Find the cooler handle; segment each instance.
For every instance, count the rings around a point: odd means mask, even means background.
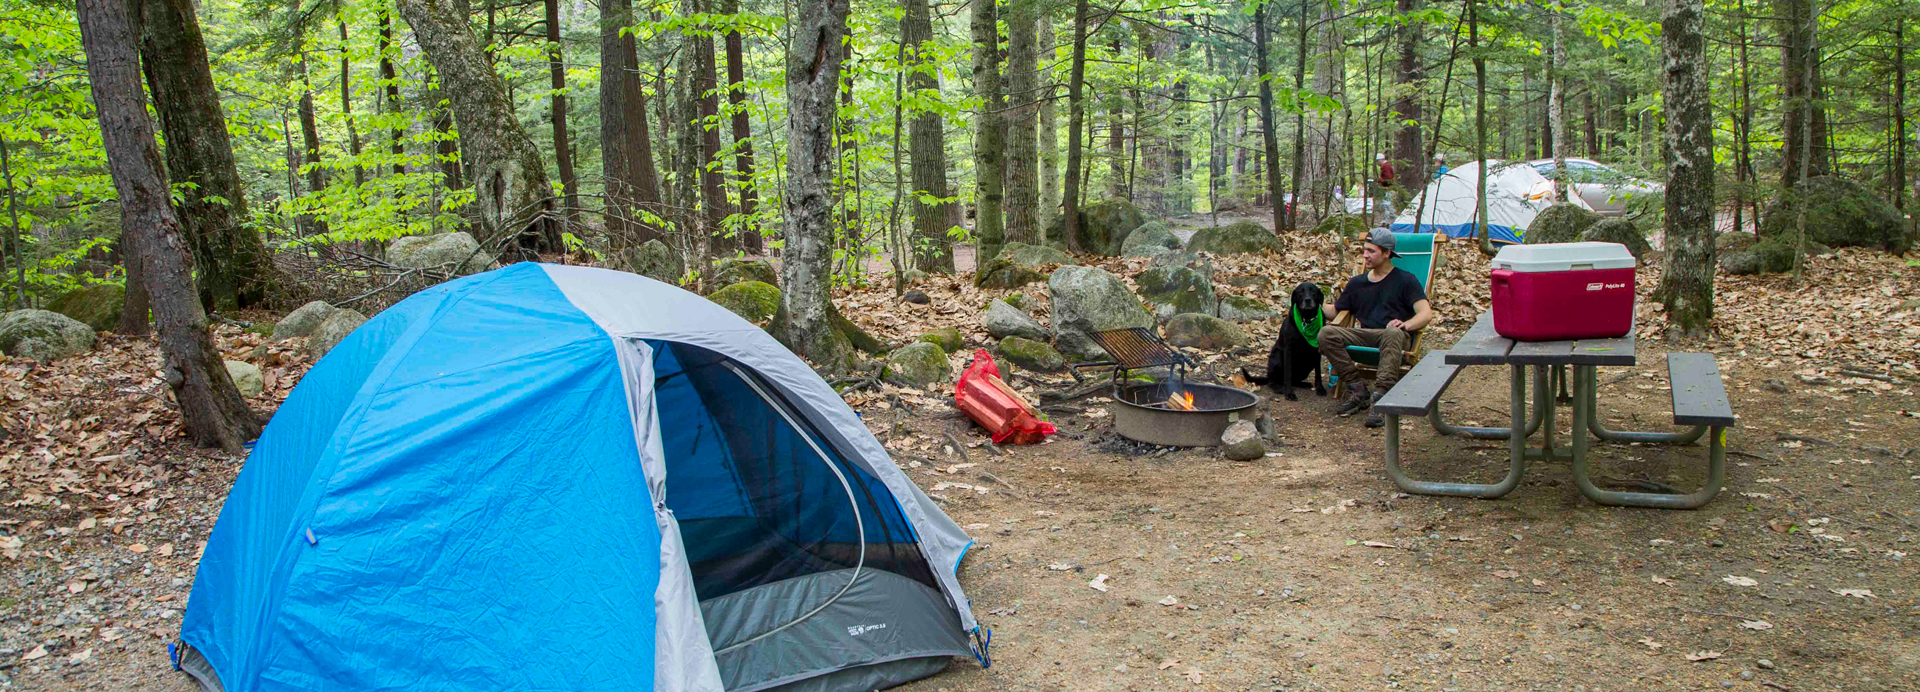
[[[1594,265],[1591,263],[1575,263],[1570,266],[1570,270],[1590,270],[1594,269]]]

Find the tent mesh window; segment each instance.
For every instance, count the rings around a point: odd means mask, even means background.
[[[797,409],[779,397],[777,388],[760,379],[757,390],[741,378],[759,376],[711,351],[682,343],[650,342],[655,352],[655,391],[667,471],[666,502],[677,518],[686,548],[698,598],[702,601],[788,579],[854,567],[860,560],[864,525],[865,569],[879,569],[913,579],[937,591],[939,587],[897,500],[881,481],[853,463]],[[760,392],[773,396],[805,430],[796,430]],[[814,445],[829,457],[824,462]]]

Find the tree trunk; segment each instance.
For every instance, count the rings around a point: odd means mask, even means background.
[[[1904,42],[1904,17],[1896,20],[1894,31],[1895,37],[1895,63],[1894,98],[1892,106],[1892,117],[1895,123],[1895,143],[1892,157],[1895,182],[1893,196],[1896,209],[1904,211],[1910,185],[1907,170],[1906,150],[1907,146],[1906,119],[1904,107],[1906,99],[1906,52]]]
[[[430,79],[433,85],[429,93],[429,100],[432,104],[434,139],[434,157],[442,174],[444,187],[448,190],[458,190],[465,187],[464,178],[451,109],[441,104],[446,97],[446,92],[440,85],[437,75],[432,75]]]
[[[1341,184],[1340,165],[1346,158],[1346,142],[1336,133],[1338,116],[1351,113],[1350,104],[1345,104],[1345,67],[1344,38],[1340,30],[1334,3],[1328,2],[1321,5],[1317,40],[1319,53],[1314,70],[1314,91],[1342,101],[1343,106],[1340,112],[1331,112],[1316,116],[1307,142],[1305,179],[1300,185],[1308,190],[1324,213],[1336,213],[1340,210],[1326,203],[1334,187]]]
[[[1584,111],[1585,145],[1584,155],[1591,158],[1600,156],[1596,109],[1595,104],[1594,90],[1590,85],[1581,97]]]
[[[1801,177],[1803,168],[1811,175],[1824,175],[1827,171],[1827,122],[1824,104],[1816,103],[1812,106],[1811,128],[1803,122],[1801,100],[1819,100],[1821,87],[1817,64],[1820,58],[1813,46],[1816,41],[1817,15],[1813,10],[1814,0],[1776,0],[1775,12],[1780,22],[1783,90],[1781,96],[1784,105],[1781,128],[1782,188],[1790,192]],[[1803,167],[1800,161],[1803,152],[1811,152],[1812,159]],[[1810,136],[1811,141],[1802,141]]]
[[[1037,66],[1036,23],[1040,7],[1035,2],[1014,2],[1008,9],[1008,34],[1009,118],[1007,130],[1006,236],[1008,241],[1037,244],[1043,241],[1038,212],[1037,100],[1041,97]]]
[[[1057,111],[1052,95],[1052,72],[1042,72],[1040,79],[1045,97],[1038,109],[1037,141],[1039,164],[1038,178],[1040,184],[1038,222],[1042,228],[1050,227],[1061,206],[1061,166]],[[1039,17],[1036,31],[1040,49],[1047,52],[1042,56],[1043,63],[1054,64],[1058,52],[1054,50],[1055,36],[1051,12],[1043,10]]]
[[[321,150],[311,84],[305,60],[300,62],[298,67],[303,88],[297,107],[301,128],[305,158],[303,167],[306,171],[308,194],[316,194],[326,187],[325,171],[321,164]],[[324,222],[310,214],[304,214],[299,219],[302,233],[306,235],[321,234],[327,232]]]
[[[563,214],[569,225],[577,225],[579,221],[578,213],[580,209],[567,120],[568,112],[566,95],[565,63],[561,42],[559,0],[545,0],[545,25],[551,89],[550,105],[554,147],[558,172],[561,179],[564,202]]]
[[[129,3],[113,0],[80,0],[77,9],[92,96],[96,106],[108,168],[122,207],[123,237],[130,240],[130,253],[139,256],[143,276],[158,321],[164,374],[179,407],[188,436],[197,444],[220,448],[231,454],[241,454],[243,443],[256,437],[262,427],[229,377],[219,350],[214,346],[204,312],[195,297],[192,262],[182,228],[170,202],[169,187],[142,92],[136,26]]]
[[[740,238],[745,252],[759,255],[764,249],[758,225],[754,218],[757,208],[757,192],[754,186],[754,155],[744,81],[744,37],[740,31],[735,30],[726,32],[725,39],[728,79],[728,95],[731,111],[731,121],[735,147],[735,175],[740,191],[740,213],[745,221],[740,232]],[[739,14],[738,0],[723,0],[722,13]]]
[[[359,187],[365,185],[365,173],[360,164],[362,145],[353,116],[350,83],[351,70],[350,53],[347,24],[343,15],[338,18],[338,29],[341,47],[340,68],[340,95],[342,112],[349,135],[349,152],[354,161],[355,186]]]
[[[603,172],[606,191],[605,219],[608,231],[621,245],[636,246],[660,237],[657,221],[647,221],[641,212],[658,216],[660,193],[652,159],[648,117],[642,81],[639,72],[635,37],[620,30],[636,23],[630,0],[601,0],[600,54],[601,64],[600,110]]]
[[[911,173],[914,196],[913,213],[916,230],[913,255],[915,268],[928,272],[952,273],[955,268],[951,241],[947,236],[950,201],[931,204],[920,201],[926,196],[945,198],[952,196],[947,186],[944,129],[944,118],[939,112],[927,110],[915,114],[911,123]],[[907,63],[902,67],[909,70],[906,86],[914,92],[915,99],[939,100],[938,62],[932,53],[933,28],[927,0],[907,0],[901,28]]]
[[[1555,0],[1548,9],[1552,35],[1552,40],[1548,60],[1548,76],[1550,87],[1548,108],[1549,138],[1554,164],[1553,184],[1556,202],[1567,202],[1570,188],[1567,174],[1566,159],[1567,139],[1565,117],[1565,98],[1562,71],[1562,36],[1563,12],[1559,0]]]
[[[706,232],[716,251],[732,252],[741,245],[726,227],[725,221],[731,214],[731,205],[726,195],[724,163],[721,159],[721,124],[719,119],[717,66],[711,33],[688,33],[693,49],[692,97],[698,113],[699,156],[697,163],[700,178],[701,206]],[[707,11],[710,0],[687,0],[691,9],[703,13]]]
[[[1108,145],[1109,193],[1111,197],[1117,199],[1131,197],[1131,192],[1126,184],[1125,155],[1125,141],[1126,135],[1125,118],[1125,100],[1117,87],[1108,99],[1109,132]],[[1111,43],[1111,51],[1116,61],[1120,58],[1124,44],[1122,38],[1116,36]]]
[[[994,2],[977,2],[973,4],[971,25],[974,48],[972,70],[976,94],[982,103],[975,115],[975,147],[976,205],[974,232],[976,239],[976,265],[982,265],[997,253],[1006,240],[1003,215],[1004,187],[1003,149],[1004,145],[1004,100],[1002,94],[997,10]]]
[[[1256,51],[1256,67],[1259,78],[1259,111],[1265,155],[1266,190],[1272,207],[1273,227],[1276,233],[1285,228],[1285,207],[1279,169],[1279,153],[1273,105],[1273,96],[1268,66],[1269,42],[1270,29],[1267,22],[1265,3],[1257,4],[1254,13],[1254,32]]]
[[[1664,93],[1667,125],[1665,155],[1670,174],[1666,187],[1664,225],[1666,251],[1662,285],[1657,292],[1665,304],[1670,330],[1685,336],[1705,335],[1713,316],[1713,281],[1716,263],[1713,221],[1715,203],[1712,117],[1710,84],[1701,63],[1705,56],[1705,42],[1701,33],[1705,0],[1666,0],[1662,21],[1665,48]]]
[[[1306,174],[1306,110],[1305,105],[1297,102],[1295,112],[1295,129],[1292,155],[1293,161],[1291,196],[1292,203],[1286,206],[1286,230],[1296,230],[1299,222],[1299,209],[1303,200],[1301,194],[1301,180]],[[1297,31],[1297,44],[1294,86],[1296,94],[1304,94],[1309,25],[1308,12],[1311,3],[1301,0]]]
[[[833,204],[828,188],[835,166],[833,151],[835,100],[844,52],[842,41],[847,32],[848,0],[820,0],[800,4],[793,19],[792,39],[786,57],[788,112],[787,190],[783,198],[787,246],[783,254],[781,303],[773,330],[791,350],[832,374],[845,371],[851,351],[847,338],[835,330],[829,292]]]
[[[190,0],[145,0],[139,5],[144,27],[140,48],[149,87],[167,143],[165,155],[171,180],[188,183],[180,189],[179,217],[197,263],[201,305],[206,310],[253,307],[266,301],[270,263],[261,235],[250,226],[245,190],[237,171],[232,144],[209,66],[205,43]]]
[[[1069,251],[1077,253],[1086,251],[1080,224],[1081,169],[1083,164],[1082,129],[1085,124],[1085,106],[1083,94],[1085,86],[1085,61],[1089,0],[1077,0],[1075,4],[1073,53],[1069,84],[1069,118],[1066,169],[1062,199],[1062,216],[1064,241]]]
[[[1487,167],[1487,148],[1488,132],[1486,114],[1486,70],[1485,57],[1478,41],[1477,0],[1468,0],[1469,26],[1469,37],[1476,77],[1475,114],[1476,162],[1482,174],[1477,176],[1476,189],[1475,233],[1478,240],[1478,248],[1483,255],[1491,258],[1497,254],[1490,237],[1487,182],[1489,176],[1485,174]]]
[[[377,12],[379,24],[378,31],[379,68],[383,85],[384,97],[384,113],[395,120],[389,132],[392,174],[396,176],[405,174],[404,128],[400,124],[400,94],[396,69],[391,55],[393,48],[391,15],[393,10],[382,0]],[[460,28],[465,29],[465,18],[462,14]]]
[[[1423,117],[1419,85],[1425,78],[1424,67],[1420,60],[1418,51],[1422,30],[1420,24],[1408,23],[1396,26],[1399,51],[1395,77],[1396,98],[1390,109],[1396,114],[1390,122],[1403,122],[1394,133],[1393,155],[1398,182],[1409,200],[1427,181],[1427,162],[1424,158],[1423,132],[1419,122]],[[1417,9],[1420,0],[1396,0],[1399,13],[1404,15]]]
[[[538,251],[557,251],[562,247],[551,189],[542,157],[515,115],[504,84],[480,48],[462,16],[437,0],[399,0],[399,10],[414,30],[423,51],[438,72],[451,98],[462,150],[474,181],[482,244],[513,235],[522,247]]]

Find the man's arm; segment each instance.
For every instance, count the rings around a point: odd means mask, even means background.
[[[1431,320],[1433,316],[1429,300],[1421,299],[1414,303],[1415,315],[1406,321],[1399,321],[1398,328],[1410,332],[1417,331],[1425,327]],[[1397,325],[1390,324],[1389,323],[1389,328]]]

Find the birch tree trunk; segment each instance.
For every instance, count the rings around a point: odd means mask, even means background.
[[[652,157],[648,115],[633,34],[620,31],[636,23],[630,0],[601,0],[600,54],[601,62],[601,87],[600,104],[603,172],[607,196],[605,216],[608,230],[620,243],[636,246],[661,237],[657,222],[645,221],[641,211],[658,216],[660,193]]]
[[[952,273],[955,269],[952,244],[947,235],[951,202],[929,204],[922,201],[923,196],[946,198],[952,196],[947,182],[943,115],[927,109],[915,114],[911,123],[911,172],[914,201],[912,205],[915,229],[913,267],[927,272]],[[907,0],[902,32],[909,68],[906,87],[913,91],[915,99],[939,100],[938,63],[932,55],[933,28],[927,0]]]
[[[1003,153],[1004,137],[997,9],[994,2],[982,1],[973,3],[971,27],[974,49],[972,70],[976,94],[983,102],[975,114],[976,217],[974,227],[976,242],[976,265],[983,264],[997,253],[1006,241],[1003,215],[1004,185]]]
[[[129,3],[118,0],[80,0],[77,9],[91,92],[96,106],[108,168],[121,204],[123,237],[139,260],[158,326],[164,376],[178,404],[188,436],[197,444],[236,454],[261,431],[261,425],[233,383],[208,330],[206,315],[195,295],[192,261],[181,225],[171,203],[169,187],[142,92],[136,26]]]
[[[787,189],[783,198],[787,242],[782,259],[781,303],[773,330],[791,350],[832,374],[845,371],[852,348],[846,336],[835,328],[829,290],[834,205],[828,189],[835,167],[833,151],[835,100],[847,29],[848,0],[819,0],[800,4],[793,20],[793,37],[786,56],[788,114]]]
[[[237,172],[231,139],[209,66],[205,42],[190,0],[145,0],[139,4],[143,28],[140,51],[162,131],[167,136],[166,159],[170,179],[191,184],[180,190],[179,216],[199,268],[199,297],[204,310],[253,307],[266,301],[271,266],[262,237],[250,225],[245,190]]]
[[[539,251],[560,250],[559,224],[543,159],[514,113],[504,85],[467,26],[466,18],[443,0],[398,0],[401,14],[413,28],[425,55],[438,71],[452,103],[461,145],[475,187],[479,237],[484,244],[509,235],[514,236],[523,248]]]
[[[1036,2],[1014,2],[1009,8],[1007,19],[1008,31],[1009,120],[1007,130],[1006,235],[1007,241],[1037,244],[1043,240],[1038,213],[1038,158],[1036,129],[1037,101],[1041,96],[1037,67],[1036,25],[1039,8]]]
[[[1664,74],[1666,161],[1670,171],[1665,193],[1665,262],[1662,284],[1656,294],[1664,301],[1670,331],[1683,336],[1704,336],[1713,316],[1713,279],[1716,264],[1713,219],[1715,204],[1712,116],[1710,84],[1701,64],[1706,52],[1702,29],[1705,0],[1666,0],[1662,21],[1665,50]]]

